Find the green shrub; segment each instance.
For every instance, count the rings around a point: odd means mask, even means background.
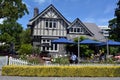
[[[27,55],[32,54],[32,45],[30,44],[22,44],[18,52],[19,52],[19,55],[25,55],[26,54]]]
[[[5,76],[37,76],[41,77],[39,76],[46,77],[120,77],[120,66],[4,66],[2,69],[2,75]]]
[[[53,64],[54,63],[63,65],[70,64],[68,57],[57,57],[59,58],[54,58]]]
[[[36,47],[35,46],[32,50],[33,54],[35,55],[35,54],[39,55],[41,53],[40,48]]]

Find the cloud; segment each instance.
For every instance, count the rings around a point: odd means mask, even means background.
[[[86,18],[82,21],[87,22],[94,23],[98,25],[103,25],[107,26],[108,25],[108,21],[112,18],[102,18],[98,19],[94,17],[90,17]]]
[[[48,1],[48,2],[52,0],[34,0],[34,2],[36,2],[40,4],[44,3]]]
[[[113,19],[111,18],[100,18],[102,19],[98,19],[97,21],[100,26],[100,24],[103,25],[108,25],[109,20]]]
[[[106,18],[103,18],[98,20],[98,21],[102,23],[109,22],[107,21],[111,19]]]

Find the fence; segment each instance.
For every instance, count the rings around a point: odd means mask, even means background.
[[[35,64],[31,64],[28,62],[24,60],[14,58],[10,57],[8,59],[8,56],[4,56],[6,57],[0,57],[0,68],[1,70],[3,65],[4,66],[8,64],[9,65],[37,65]],[[116,66],[114,65],[120,66],[120,64],[103,64],[89,63],[91,64],[88,63],[84,64],[81,63],[77,64],[65,64],[68,66]],[[42,66],[62,66],[59,64],[52,64],[48,62],[44,63],[46,64],[42,64]],[[8,62],[8,60],[9,60],[9,61]]]
[[[15,58],[9,57],[9,65],[28,65],[28,62],[24,60],[17,59]]]
[[[2,69],[2,65],[3,66],[7,65],[8,61],[8,56],[0,56],[0,69]]]

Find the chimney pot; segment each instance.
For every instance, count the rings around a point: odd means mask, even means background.
[[[39,13],[39,9],[38,8],[34,8],[34,17],[38,15]]]

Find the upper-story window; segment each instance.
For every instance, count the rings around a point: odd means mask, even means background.
[[[56,26],[56,20],[46,20],[45,23],[46,28],[56,28],[57,24]]]
[[[80,32],[80,28],[79,29],[78,27],[77,32]]]
[[[47,29],[48,27],[48,20],[47,19],[45,24]]]
[[[84,32],[83,28],[79,27],[72,27],[74,28],[70,28],[70,33],[83,33]]]
[[[56,21],[53,22],[53,27],[56,28]]]

